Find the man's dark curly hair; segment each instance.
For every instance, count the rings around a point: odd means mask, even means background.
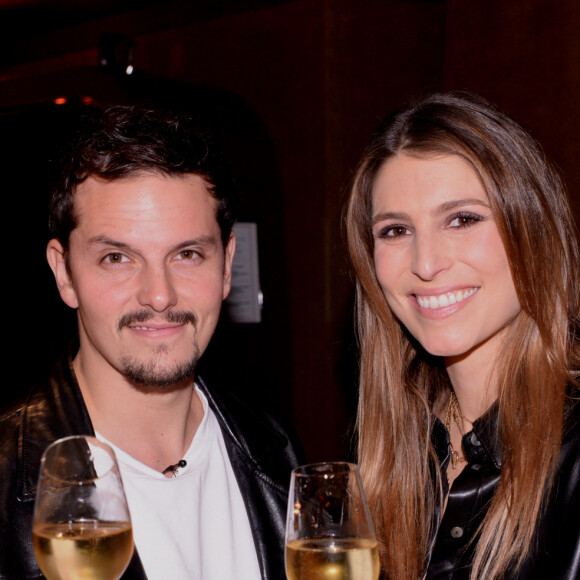
[[[77,219],[74,204],[74,194],[77,186],[90,177],[111,181],[147,173],[154,173],[169,176],[196,174],[203,178],[211,195],[217,200],[217,218],[224,247],[228,240],[237,215],[237,197],[229,167],[220,150],[198,128],[191,118],[181,115],[129,106],[115,106],[103,111],[92,111],[83,116],[75,135],[64,148],[49,202],[49,226],[52,237],[58,238],[66,250],[71,231],[77,226]]]

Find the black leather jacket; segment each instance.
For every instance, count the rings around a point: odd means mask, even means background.
[[[436,536],[427,573],[426,580],[468,580],[471,569],[471,562],[476,544],[474,537],[498,485],[501,473],[501,445],[497,438],[498,416],[497,407],[493,406],[491,410],[473,424],[473,430],[465,435],[462,442],[463,450],[468,463],[454,482],[449,495],[447,506]],[[544,498],[544,503],[531,550],[521,569],[508,571],[504,580],[580,580],[580,403],[572,400],[567,408],[562,446],[554,485],[550,494]],[[449,441],[447,429],[437,420],[432,436],[432,440],[440,460],[444,484],[446,480],[445,473],[449,460]]]
[[[73,372],[71,358],[64,358],[55,365],[50,381],[40,384],[32,390],[26,400],[12,405],[0,415],[0,580],[22,580],[43,577],[38,567],[32,550],[31,523],[40,459],[45,448],[54,440],[72,434],[95,434]],[[198,376],[197,383],[204,392],[220,424],[234,472],[237,478],[247,510],[263,580],[285,579],[283,550],[286,509],[291,469],[301,460],[285,430],[272,418],[245,406],[229,393],[209,389]],[[146,576],[136,552],[122,580],[145,580]]]

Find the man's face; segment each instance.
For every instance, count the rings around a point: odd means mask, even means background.
[[[196,175],[169,177],[152,174],[142,174],[136,177],[108,182],[89,178],[76,189],[75,208],[79,225],[70,234],[67,271],[63,249],[56,239],[49,243],[47,254],[62,298],[67,305],[78,310],[80,341],[79,360],[84,373],[105,378],[120,374],[133,383],[151,387],[176,385],[192,377],[197,360],[207,346],[217,323],[222,302],[229,292],[235,241],[233,235],[224,251],[219,226],[216,220],[216,201],[208,192],[204,180]]]

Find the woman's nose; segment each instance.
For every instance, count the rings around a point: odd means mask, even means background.
[[[423,280],[433,280],[439,273],[448,269],[451,264],[451,256],[445,240],[436,235],[415,234],[415,238],[413,244],[413,252],[411,269],[414,274]]]

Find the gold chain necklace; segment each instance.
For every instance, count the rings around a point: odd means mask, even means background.
[[[449,435],[449,443],[451,458],[451,465],[453,469],[456,469],[457,464],[461,462],[467,462],[464,456],[459,454],[459,451],[455,450],[451,442],[451,419],[453,419],[457,426],[462,439],[464,434],[463,423],[465,419],[463,415],[454,391],[451,391],[445,422]]]

